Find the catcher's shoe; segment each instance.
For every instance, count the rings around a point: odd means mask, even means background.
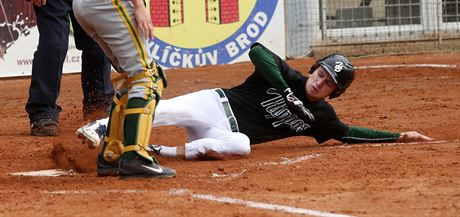
[[[119,160],[116,161],[112,163],[108,162],[107,162],[103,159],[102,154],[100,154],[98,155],[96,171],[97,175],[101,177],[110,176],[118,176],[119,174],[118,168],[119,166]]]
[[[137,156],[131,159],[126,158],[124,153],[122,157],[119,168],[119,172],[120,178],[124,179],[129,178],[168,178],[176,176],[176,171],[171,168],[160,166],[154,157],[154,162],[150,162],[139,156]]]
[[[59,134],[59,125],[57,121],[52,119],[40,119],[36,121],[34,121],[31,125],[31,134],[35,136],[58,136]]]
[[[98,121],[94,121],[82,127],[81,127],[76,130],[76,134],[83,142],[87,144],[89,148],[94,149],[98,147],[103,141],[103,139],[106,133],[106,127],[105,125],[101,125]]]

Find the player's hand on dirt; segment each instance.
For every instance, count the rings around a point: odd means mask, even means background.
[[[137,5],[134,0],[135,9],[134,12],[135,18],[138,24],[138,30],[139,34],[143,35],[146,39],[150,39],[154,37],[154,29],[152,21],[148,12],[143,3],[141,5]]]
[[[294,94],[290,88],[287,88],[287,89],[283,91],[284,100],[285,100],[288,107],[288,108],[301,118],[310,121],[314,121],[315,119],[313,115]]]
[[[415,131],[408,131],[410,132],[405,132],[401,133],[399,138],[398,141],[399,142],[411,142],[426,141],[430,141],[434,140],[432,138],[419,133]]]

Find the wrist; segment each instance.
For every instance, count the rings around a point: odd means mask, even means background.
[[[145,8],[145,5],[144,0],[131,0],[131,1],[133,4],[134,8]]]
[[[403,142],[404,140],[407,136],[407,134],[405,133],[399,133],[399,135],[396,141],[399,142]]]

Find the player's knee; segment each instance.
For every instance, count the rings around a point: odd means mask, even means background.
[[[243,156],[247,156],[249,155],[251,151],[250,142],[249,138],[245,134],[239,133],[234,133],[232,137],[226,140],[225,145],[229,150],[227,151],[231,154]]]

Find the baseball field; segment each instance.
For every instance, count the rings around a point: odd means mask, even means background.
[[[221,161],[190,161],[158,157],[160,163],[177,169],[177,177],[170,179],[142,179],[120,180],[114,177],[100,178],[95,175],[95,161],[98,150],[89,150],[75,135],[75,129],[88,122],[82,118],[81,106],[82,96],[79,74],[64,75],[58,104],[63,107],[60,117],[60,135],[56,137],[34,137],[30,135],[29,122],[24,107],[27,98],[30,78],[12,78],[0,80],[1,123],[0,130],[0,216],[191,216],[200,217],[223,216],[327,216],[460,216],[460,52],[362,57],[350,57],[357,69],[355,81],[343,96],[330,101],[341,119],[348,124],[398,132],[415,130],[435,139],[431,142],[402,144],[398,143],[346,145],[335,141],[319,144],[307,137],[295,137],[252,146],[252,153],[247,158],[229,157]],[[163,94],[167,98],[206,88],[230,87],[240,83],[254,70],[251,63],[240,63],[235,65],[210,66],[193,69],[176,69],[167,71],[169,86]],[[151,142],[173,146],[185,143],[185,134],[181,128],[166,127],[152,129]],[[315,58],[305,58],[287,61],[291,66],[305,73]],[[46,173],[42,170],[53,170],[55,174]]]

